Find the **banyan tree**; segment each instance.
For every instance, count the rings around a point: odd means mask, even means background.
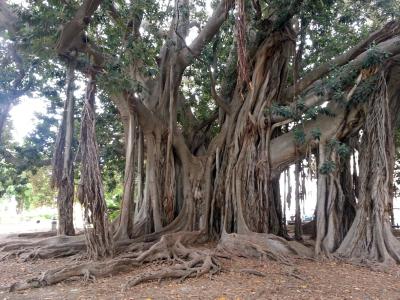
[[[221,257],[234,256],[267,258],[286,263],[293,257],[334,257],[360,263],[386,265],[400,263],[400,242],[392,234],[390,217],[393,200],[395,150],[394,133],[398,125],[400,64],[400,24],[393,13],[371,33],[361,33],[355,38],[335,37],[341,54],[309,61],[314,35],[319,29],[319,22],[338,12],[337,18],[345,18],[347,13],[339,10],[345,1],[266,1],[224,0],[211,4],[213,11],[208,14],[199,9],[197,1],[175,0],[169,4],[156,1],[113,1],[86,0],[66,2],[62,6],[68,9],[51,50],[67,70],[64,112],[53,159],[53,182],[59,191],[58,200],[60,225],[59,236],[31,244],[5,244],[3,250],[27,259],[87,254],[91,260],[65,268],[49,270],[40,276],[11,286],[11,291],[53,284],[74,276],[97,277],[130,270],[143,263],[161,259],[174,259],[177,265],[128,281],[127,287],[152,279],[183,278],[218,272],[221,267]],[[100,92],[108,98],[117,109],[123,128],[125,167],[123,175],[123,192],[119,216],[111,222],[107,215],[96,131],[96,103]],[[308,168],[317,180],[317,204],[315,210],[315,242],[312,247],[301,242],[301,227],[296,226],[296,242],[288,235],[284,215],[288,197],[280,189],[280,178],[287,177],[294,164],[296,211],[300,210],[299,200],[305,196],[304,169]],[[72,144],[75,103],[70,88],[78,75],[85,77],[86,89],[80,121],[79,144],[74,154]],[[74,190],[85,211],[85,233],[76,237],[70,221]],[[74,183],[74,163],[79,171],[79,183]],[[1,14],[13,13],[11,9],[2,8]],[[352,26],[357,29],[362,25],[356,20]],[[198,246],[207,242],[209,250]],[[9,22],[1,22],[3,27],[11,26]],[[46,9],[51,10],[55,4],[50,3]]]

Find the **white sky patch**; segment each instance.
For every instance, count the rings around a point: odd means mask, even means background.
[[[35,114],[42,113],[46,113],[46,100],[42,98],[38,97],[33,97],[23,96],[20,100],[19,104],[15,105],[10,112],[10,118],[13,126],[12,133],[13,138],[17,143],[21,144],[26,136],[34,129],[38,119]]]

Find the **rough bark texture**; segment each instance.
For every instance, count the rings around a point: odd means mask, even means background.
[[[302,240],[302,222],[301,215],[300,202],[301,200],[305,201],[304,200],[301,194],[304,191],[300,191],[301,187],[300,183],[300,179],[301,173],[300,175],[301,167],[301,162],[296,162],[295,167],[295,233],[294,238],[297,240]]]
[[[360,185],[358,207],[354,221],[347,235],[336,252],[339,256],[361,261],[385,263],[400,262],[400,241],[395,238],[391,230],[389,210],[391,181],[392,177],[394,153],[392,126],[391,122],[392,118],[389,108],[389,101],[386,78],[388,74],[383,70],[378,70],[380,79],[378,84],[369,100],[365,124],[363,128],[362,143],[360,150]]]
[[[92,72],[88,78],[86,94],[83,110],[80,137],[81,167],[81,177],[78,190],[79,201],[84,205],[85,229],[85,235],[87,242],[88,257],[95,260],[106,258],[113,255],[113,243],[110,230],[109,229],[107,209],[104,196],[99,162],[98,147],[96,142],[95,125],[95,99],[96,87],[95,76]]]
[[[74,195],[75,191],[74,186],[73,149],[72,149],[74,125],[74,112],[75,102],[73,93],[74,85],[75,60],[69,62],[67,69],[66,92],[66,100],[65,100],[63,116],[58,134],[52,163],[53,167],[52,178],[52,186],[58,188],[57,204],[58,214],[58,235],[74,235],[75,231],[73,223],[73,209]]]
[[[287,58],[293,45],[288,36],[291,32],[273,32],[260,46],[254,58],[255,63],[251,80],[251,87],[245,99],[241,99],[241,93],[237,89],[232,102],[232,114],[227,116],[222,131],[226,130],[226,139],[224,145],[233,145],[224,149],[222,153],[222,161],[220,175],[223,179],[218,184],[217,189],[222,197],[216,201],[223,201],[224,228],[228,232],[246,233],[250,231],[261,232],[269,232],[269,221],[275,218],[276,226],[281,229],[281,220],[276,219],[276,210],[282,208],[274,206],[274,191],[271,172],[270,155],[271,127],[267,125],[269,116],[265,117],[265,112],[274,102],[278,101],[287,73]]]
[[[135,212],[134,203],[135,172],[135,156],[137,140],[137,131],[136,129],[137,125],[134,117],[131,113],[128,120],[127,133],[125,136],[126,145],[125,146],[125,164],[124,181],[123,194],[121,206],[121,214],[120,214],[118,227],[114,235],[114,239],[127,239],[133,228],[134,210]]]
[[[33,280],[13,285],[11,289],[16,290],[53,284],[75,276],[104,276],[129,269],[141,263],[162,259],[174,259],[178,265],[162,271],[136,278],[128,283],[128,287],[147,280],[167,278],[183,278],[220,270],[217,258],[220,253],[249,257],[265,257],[290,264],[290,256],[310,256],[310,250],[296,241],[289,241],[272,234],[283,234],[279,184],[279,174],[307,154],[313,148],[319,147],[320,162],[335,158],[333,153],[327,153],[325,146],[330,138],[343,140],[350,135],[358,132],[366,119],[363,136],[365,148],[361,154],[359,203],[354,221],[348,231],[353,216],[347,213],[343,193],[350,179],[348,161],[339,179],[339,174],[320,174],[318,182],[317,231],[316,254],[337,252],[341,256],[373,259],[384,262],[388,257],[398,262],[398,244],[391,235],[385,208],[389,202],[390,165],[392,161],[387,90],[383,79],[369,106],[357,105],[348,108],[332,101],[327,106],[335,116],[322,116],[300,124],[305,136],[305,146],[294,143],[293,130],[281,131],[282,127],[294,122],[289,119],[277,121],[271,113],[272,104],[282,104],[286,94],[296,94],[308,88],[312,91],[305,96],[308,105],[317,105],[330,98],[332,90],[320,95],[311,84],[331,70],[325,64],[299,81],[297,86],[286,91],[288,66],[294,45],[294,34],[289,21],[303,1],[295,1],[283,19],[278,16],[271,17],[269,30],[249,48],[249,83],[247,87],[235,86],[223,91],[224,97],[218,95],[213,83],[212,94],[221,110],[219,116],[211,116],[209,122],[219,121],[219,132],[213,136],[197,140],[197,128],[204,128],[184,106],[180,89],[185,68],[198,57],[207,43],[215,36],[235,1],[222,1],[191,45],[187,46],[184,41],[189,29],[189,0],[180,0],[175,2],[175,11],[167,43],[163,45],[159,58],[159,76],[146,78],[139,71],[140,61],[135,61],[129,67],[131,79],[143,83],[148,93],[125,89],[113,99],[123,116],[129,114],[136,116],[141,137],[137,153],[138,167],[145,163],[145,175],[139,174],[139,186],[143,186],[143,198],[139,192],[138,208],[130,231],[129,224],[132,207],[131,186],[133,161],[131,147],[127,146],[127,162],[123,208],[116,237],[121,238],[127,252],[117,259],[52,270]],[[109,230],[101,180],[94,126],[94,106],[95,84],[93,74],[90,74],[82,122],[81,137],[82,165],[80,189],[80,198],[85,207],[87,221],[94,228],[86,228],[88,250],[92,258],[101,258],[112,254],[112,242]],[[391,23],[381,32],[375,33],[356,47],[333,61],[338,65],[346,64],[360,71],[368,55],[363,49],[375,40],[382,43],[376,46],[393,56],[400,52],[397,23]],[[218,247],[212,251],[188,247],[196,242],[203,243],[211,238],[219,238]],[[59,49],[61,54],[72,50],[89,51],[72,46],[74,38],[68,40],[65,28]],[[85,4],[74,20],[86,20],[96,8]],[[178,111],[193,117],[188,129],[177,121]],[[356,80],[343,87],[349,96],[360,82]],[[321,130],[319,141],[312,137],[312,131],[315,127]],[[86,24],[79,24],[79,32],[83,32]],[[88,14],[82,19],[81,10]],[[122,240],[129,235],[133,240]],[[297,189],[302,184],[297,179]],[[297,212],[301,211],[297,200]]]
[[[325,153],[329,153],[330,158],[336,163],[336,168],[332,173],[326,174],[319,174],[318,181],[317,225],[316,250],[317,255],[322,253],[329,257],[340,245],[347,233],[353,221],[356,207],[356,201],[354,193],[354,187],[352,184],[352,177],[350,171],[350,156],[345,158],[343,162],[339,160],[337,153],[332,153],[327,150],[325,144],[321,144],[320,159],[322,163],[327,160]]]

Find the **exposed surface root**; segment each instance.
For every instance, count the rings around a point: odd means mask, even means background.
[[[45,231],[41,232],[30,232],[13,234],[7,235],[6,239],[7,237],[8,239],[12,238],[24,238],[28,239],[33,238],[45,238],[52,237],[57,235],[57,232],[55,231]]]
[[[133,279],[129,280],[125,287],[125,289],[147,281],[178,278],[182,281],[190,277],[195,277],[203,275],[207,273],[214,274],[220,271],[221,267],[210,251],[204,251],[196,250],[184,247],[181,245],[176,245],[175,251],[175,260],[179,262],[175,265],[162,271],[143,275]]]
[[[52,285],[71,278],[80,277],[87,281],[91,279],[95,279],[97,277],[102,277],[115,274],[119,272],[127,271],[133,267],[140,264],[131,259],[117,259],[101,262],[96,262],[76,265],[58,268],[45,272],[40,276],[23,281],[15,283],[9,287],[9,291],[16,291]]]
[[[164,235],[158,242],[145,251],[136,256],[136,260],[143,262],[152,261],[162,259],[172,260],[178,263],[177,264],[165,270],[149,274],[145,274],[136,278],[129,280],[125,287],[125,289],[150,280],[158,280],[176,278],[183,280],[190,277],[200,276],[207,273],[214,274],[220,270],[220,266],[213,254],[211,250],[201,250],[187,247],[183,244],[193,244],[201,238],[202,234],[201,232],[179,232],[181,233],[176,233]],[[143,243],[138,247],[148,248],[148,243]]]
[[[312,250],[306,247],[300,243],[295,241],[287,241],[284,239],[274,235],[270,234],[257,233],[239,234],[231,233],[233,234],[223,234],[217,248],[220,251],[229,253],[237,256],[249,258],[267,258],[290,265],[291,263],[290,256],[311,257],[313,256]]]
[[[192,244],[201,240],[202,232],[180,232],[164,235],[157,243],[143,243],[133,244],[126,249],[131,252],[115,259],[101,262],[93,262],[59,268],[47,271],[41,276],[13,284],[8,290],[14,291],[40,287],[54,284],[72,278],[80,277],[86,280],[115,274],[121,272],[125,272],[144,263],[159,260],[172,260],[178,262],[178,264],[164,271],[148,275],[142,276],[129,282],[126,287],[135,285],[148,280],[168,278],[179,278],[183,279],[190,277],[199,276],[209,272],[212,274],[219,271],[220,267],[210,251],[206,250],[196,250],[191,248],[187,248],[184,244]]]
[[[28,240],[19,240],[11,241],[0,244],[0,252],[7,252],[6,254],[0,257],[0,261],[12,257],[18,257],[23,260],[36,259],[41,258],[41,259],[62,257],[74,255],[86,248],[85,241],[83,236],[55,236],[57,237],[52,237],[33,242]]]
[[[313,252],[298,242],[285,240],[274,235],[255,233],[250,233],[245,235],[233,234],[223,234],[216,250],[195,248],[191,245],[204,242],[204,232],[179,232],[163,235],[158,242],[141,242],[128,245],[124,244],[125,252],[117,258],[101,262],[92,262],[49,270],[39,277],[30,279],[26,281],[13,284],[9,290],[13,291],[50,285],[72,278],[80,277],[86,280],[102,277],[128,271],[134,267],[142,264],[159,260],[169,261],[175,264],[160,271],[141,275],[132,279],[125,285],[125,289],[147,281],[177,278],[181,280],[206,274],[214,274],[220,271],[221,267],[216,258],[225,255],[234,255],[252,258],[259,258],[266,257],[287,264],[291,264],[290,256],[295,257],[311,257]]]

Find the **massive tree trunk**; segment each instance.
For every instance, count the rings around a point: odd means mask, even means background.
[[[143,199],[134,220],[131,236],[136,238],[128,248],[129,252],[121,259],[103,263],[96,263],[64,270],[57,269],[29,284],[51,284],[72,276],[81,276],[85,270],[101,276],[157,259],[175,258],[180,263],[169,270],[133,280],[133,284],[150,279],[186,277],[218,270],[214,255],[209,252],[186,248],[188,243],[203,242],[216,236],[219,240],[217,250],[246,257],[266,257],[287,263],[290,255],[309,256],[309,250],[296,241],[288,241],[275,235],[283,231],[278,179],[281,172],[319,144],[311,132],[316,128],[320,129],[319,146],[320,162],[333,158],[334,153],[326,153],[325,145],[332,137],[341,140],[359,131],[364,120],[364,106],[345,107],[332,101],[327,106],[335,116],[320,116],[315,120],[308,120],[286,133],[275,134],[283,125],[294,124],[291,119],[277,121],[271,110],[273,104],[282,105],[284,100],[296,101],[296,96],[332,69],[332,62],[323,65],[286,90],[289,59],[293,52],[293,34],[289,22],[292,11],[282,20],[276,16],[270,20],[270,31],[264,33],[261,41],[255,41],[249,52],[249,67],[241,74],[249,73],[249,83],[243,75],[230,91],[223,91],[229,100],[217,95],[215,85],[210,88],[221,113],[219,132],[208,142],[202,139],[202,145],[193,147],[194,141],[184,134],[187,130],[177,122],[177,111],[182,109],[179,90],[185,68],[200,55],[206,43],[210,41],[226,18],[233,1],[222,1],[195,40],[188,47],[183,41],[188,31],[188,0],[176,1],[169,39],[161,49],[158,77],[144,79],[135,72],[131,72],[132,79],[140,82],[147,88],[145,92],[123,91],[121,99],[137,119],[143,136],[144,150],[138,165],[145,161],[146,166]],[[375,258],[381,260],[389,256],[398,261],[399,245],[392,237],[386,217],[385,206],[389,202],[388,193],[391,157],[390,149],[386,89],[382,79],[379,93],[375,93],[367,114],[363,137],[365,148],[361,154],[361,184],[356,216],[349,231],[345,234],[351,218],[338,226],[334,201],[344,201],[338,195],[340,183],[332,174],[321,174],[318,181],[317,236],[316,251],[330,253],[339,247],[336,252],[345,257]],[[94,82],[90,79],[82,124],[82,171],[81,194],[92,229],[88,230],[88,247],[94,258],[112,253],[94,133]],[[368,55],[363,49],[374,41],[385,41],[377,45],[392,55],[400,52],[399,37],[386,41],[395,31],[390,24],[390,32],[376,33],[345,54],[333,60],[338,66],[346,64],[362,73],[363,63]],[[332,90],[322,95],[310,88],[305,95],[305,105],[315,106],[332,96]],[[293,131],[301,128],[304,132],[304,145],[300,146],[294,142]],[[360,82],[355,77],[342,86],[351,95]],[[131,197],[123,202],[124,220],[129,220]],[[342,178],[348,183],[348,162]],[[129,194],[130,185],[125,185],[124,197]],[[133,160],[128,153],[127,165]],[[131,174],[125,172],[125,183]],[[128,229],[120,227],[124,236]],[[13,288],[26,288],[22,285]]]
[[[400,263],[400,241],[395,238],[391,230],[389,208],[391,195],[390,191],[394,160],[394,147],[392,125],[392,113],[389,109],[390,106],[387,87],[387,75],[386,70],[378,70],[379,81],[368,103],[368,109],[362,135],[362,147],[360,147],[360,185],[358,205],[354,221],[347,235],[336,252],[339,256],[361,261],[377,262],[388,264],[394,262]]]
[[[215,188],[221,191],[216,194],[223,196],[216,200],[222,202],[224,231],[231,232],[246,233],[251,231],[268,233],[270,228],[282,228],[281,217],[277,218],[276,210],[281,210],[280,206],[275,205],[274,194],[273,176],[271,166],[270,149],[271,137],[274,127],[270,125],[270,117],[264,113],[274,104],[279,101],[286,77],[287,71],[287,60],[293,44],[288,37],[290,33],[278,31],[272,33],[260,46],[254,57],[254,64],[252,79],[245,97],[241,94],[240,85],[236,90],[231,105],[231,113],[226,116],[226,120],[222,127],[222,132],[226,137],[219,149],[223,149],[221,167],[219,176],[223,179]],[[273,219],[275,224],[269,224]]]
[[[66,90],[66,100],[65,100],[63,116],[59,130],[54,153],[52,165],[53,165],[52,185],[58,188],[57,204],[58,212],[58,235],[74,235],[75,233],[73,222],[73,211],[74,193],[75,193],[74,184],[73,151],[72,147],[73,142],[74,122],[75,102],[73,93],[74,89],[75,60],[69,62],[67,67]]]

